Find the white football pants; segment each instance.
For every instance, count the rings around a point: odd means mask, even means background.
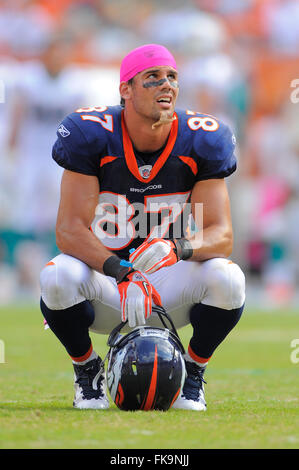
[[[239,266],[227,259],[221,258],[215,258],[203,262],[181,261],[170,267],[163,268],[156,272],[146,276],[160,294],[163,306],[172,319],[177,329],[190,323],[189,316],[190,308],[195,304],[200,303],[228,310],[241,307],[245,300],[245,277]],[[56,310],[64,309],[87,300],[91,301],[95,311],[95,320],[89,329],[94,332],[108,335],[113,328],[121,322],[120,303],[120,298],[115,279],[94,271],[81,261],[65,254],[60,254],[45,266],[40,275],[41,293],[42,298],[49,309]],[[148,325],[162,327],[158,314],[153,313],[147,321]]]

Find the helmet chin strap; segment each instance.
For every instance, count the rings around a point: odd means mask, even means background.
[[[158,127],[163,125],[172,123],[175,119],[175,117],[168,118],[168,112],[166,111],[161,111],[159,120],[152,125],[152,128],[153,130]]]
[[[183,355],[185,351],[183,344],[181,343],[179,335],[171,318],[163,307],[158,307],[160,306],[153,305],[152,309],[158,316],[161,322],[165,329],[169,329],[163,317],[167,319],[171,327],[170,331],[176,336],[179,343],[181,347]],[[128,321],[122,322],[115,327],[111,332],[109,336],[107,341],[107,345],[111,348],[117,346],[121,343],[125,336],[121,337],[120,332],[122,328],[126,325]],[[106,355],[101,364],[104,365],[105,362],[111,350],[109,350]]]

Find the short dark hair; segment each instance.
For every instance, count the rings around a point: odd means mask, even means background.
[[[120,105],[124,108],[125,106],[125,101],[121,96]],[[132,85],[133,81],[133,79],[134,77],[130,79],[126,82],[130,85]]]

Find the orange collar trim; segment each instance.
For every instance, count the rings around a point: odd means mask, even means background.
[[[123,139],[123,145],[126,162],[129,170],[138,180],[142,182],[147,183],[154,179],[157,174],[163,166],[167,160],[173,148],[176,141],[178,130],[178,118],[176,113],[174,113],[175,119],[173,122],[166,146],[164,150],[155,163],[153,167],[149,178],[144,178],[140,175],[136,159],[134,152],[132,143],[128,133],[124,119],[124,113],[122,110],[121,120]]]

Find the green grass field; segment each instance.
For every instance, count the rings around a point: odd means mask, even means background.
[[[291,361],[291,341],[299,336],[299,312],[284,311],[269,312],[257,311],[246,311],[238,325],[213,356],[206,374],[206,396],[209,410],[205,413],[177,410],[165,412],[120,412],[113,403],[108,411],[76,410],[72,409],[73,389],[73,370],[69,358],[50,330],[44,331],[38,308],[7,307],[0,309],[0,338],[5,344],[5,363],[0,363],[0,449],[7,449],[175,449],[299,449],[299,364]],[[93,335],[93,343],[99,354],[105,356],[107,336]],[[190,330],[188,326],[179,332],[184,345],[188,344]]]

